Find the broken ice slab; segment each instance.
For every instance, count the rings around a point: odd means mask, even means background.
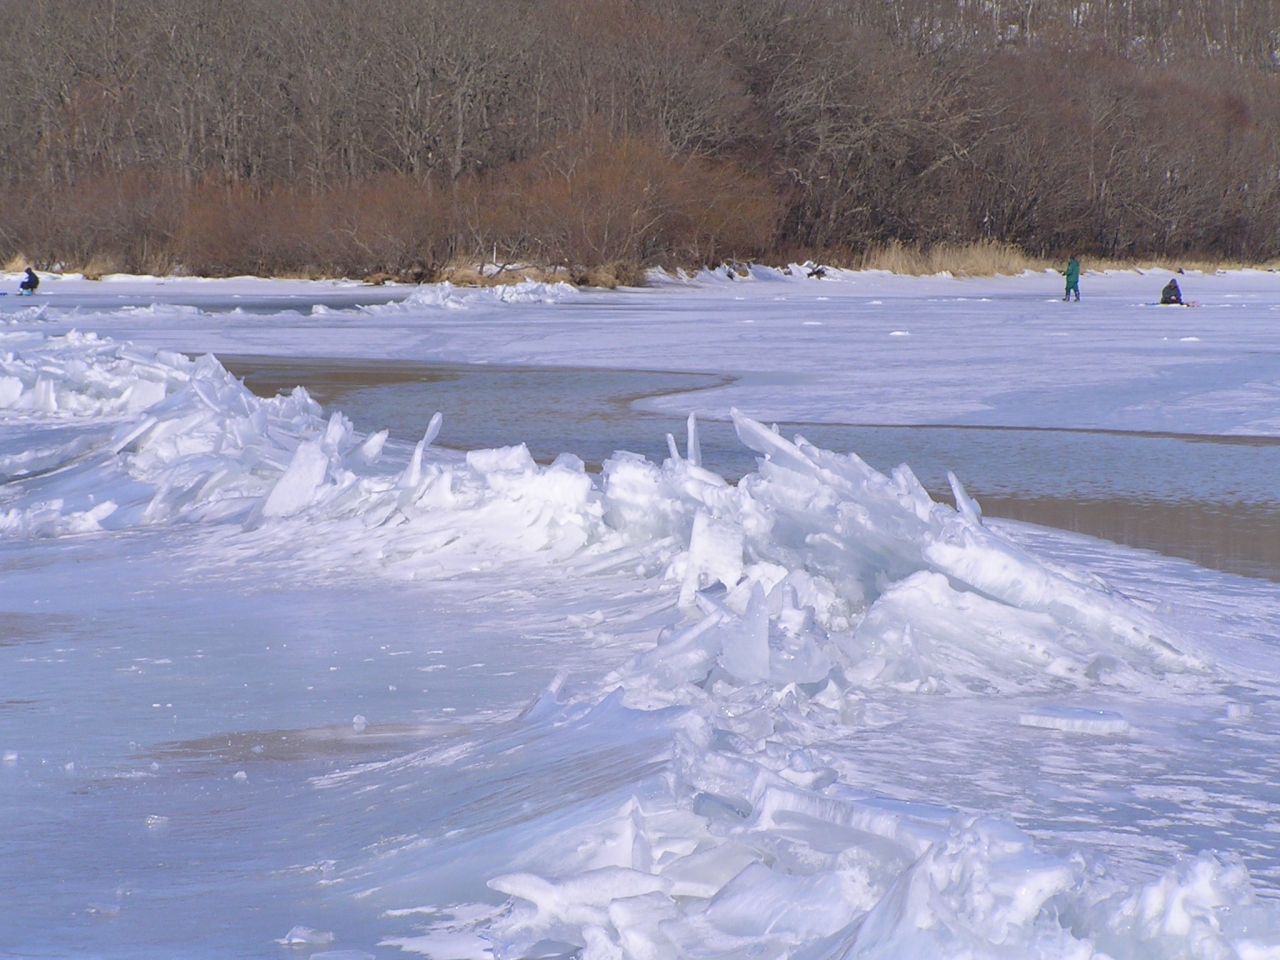
[[[1128,721],[1120,714],[1112,711],[1097,709],[1061,706],[1045,706],[1020,715],[1019,722],[1021,726],[1053,729],[1071,732],[1094,734],[1122,734],[1129,731]]]
[[[309,945],[324,946],[333,942],[334,936],[331,932],[318,930],[302,925],[294,925],[283,938],[278,938],[276,942],[286,946],[302,946]]]

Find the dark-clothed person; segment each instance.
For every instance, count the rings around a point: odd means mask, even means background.
[[[1080,268],[1077,259],[1073,256],[1069,260],[1065,273],[1066,283],[1066,290],[1063,298],[1064,302],[1070,300],[1072,292],[1074,292],[1076,301],[1080,300],[1079,282]]]

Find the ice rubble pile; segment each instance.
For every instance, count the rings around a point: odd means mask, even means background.
[[[186,357],[162,351],[151,351],[73,331],[64,337],[43,338],[36,349],[21,353],[6,349],[0,340],[0,410],[37,416],[87,417],[124,416],[150,407],[187,378],[183,368],[191,363]]]
[[[745,263],[723,264],[714,268],[704,267],[692,272],[681,270],[669,272],[661,268],[654,268],[647,272],[646,280],[649,285],[656,286],[676,285],[721,287],[746,282],[783,283],[810,283],[817,281],[857,282],[872,277],[894,278],[894,274],[884,270],[857,270],[816,263],[810,260],[803,263],[793,262],[784,267],[775,267],[751,262]],[[938,276],[951,276],[948,271]]]
[[[734,487],[702,466],[692,420],[684,457],[675,447],[661,466],[626,453],[612,457],[598,486],[572,456],[541,467],[520,447],[452,455],[434,449],[438,416],[404,462],[383,466],[385,431],[358,437],[341,413],[327,418],[303,390],[266,400],[255,397],[218,364],[72,334],[3,354],[0,383],[12,449],[0,456],[4,498],[0,529],[7,536],[59,535],[179,521],[215,524],[251,550],[333,560],[360,558],[405,574],[537,557],[579,577],[619,568],[671,579],[688,619],[607,679],[614,693],[581,703],[559,704],[554,690],[518,723],[515,738],[486,765],[500,776],[504,756],[541,772],[555,785],[544,816],[521,812],[491,857],[492,889],[509,898],[498,908],[461,908],[400,945],[435,955],[619,958],[712,957],[1280,957],[1274,914],[1256,905],[1243,868],[1204,855],[1137,891],[1110,888],[1077,862],[1044,857],[1011,825],[865,796],[840,783],[839,766],[819,749],[859,725],[871,697],[976,694],[1167,682],[1208,669],[1148,613],[1089,578],[1038,560],[983,524],[978,507],[953,480],[956,509],[933,501],[905,466],[888,475],[737,416],[738,435],[761,456],[758,470]],[[367,868],[382,891],[413,892],[413,858],[437,856],[428,846]],[[411,757],[343,780],[357,792],[369,776],[412,780],[447,760]],[[580,770],[589,801],[564,803],[564,776]],[[468,804],[488,793],[468,787]]]
[[[195,361],[183,356],[73,333],[43,341],[35,348],[1,357],[3,407],[28,427],[33,423],[48,428],[43,432],[19,431],[16,450],[0,454],[0,474],[7,482],[7,509],[0,517],[0,531],[10,536],[42,536],[96,531],[107,521],[113,527],[163,522],[175,518],[215,521],[242,516],[268,499],[303,442],[321,433],[331,446],[349,434],[349,427],[339,415],[327,425],[320,418],[320,408],[301,390],[269,400],[258,400],[209,356]]]
[[[790,690],[751,710],[730,694],[719,719],[693,708],[630,709],[620,689],[594,705],[558,702],[554,685],[526,715],[487,742],[456,744],[326,777],[320,786],[348,790],[356,818],[374,788],[387,800],[376,812],[383,834],[393,827],[414,838],[414,786],[446,766],[475,826],[457,847],[417,838],[388,843],[344,877],[391,916],[435,915],[384,943],[432,957],[581,957],[585,960],[664,960],[668,958],[877,958],[899,960],[1029,958],[1156,960],[1277,957],[1280,953],[1280,915],[1257,899],[1243,865],[1206,854],[1176,864],[1155,881],[1129,888],[1105,877],[1079,857],[1057,858],[1038,852],[1031,838],[1007,822],[861,794],[840,784],[808,745],[813,733]],[[497,904],[470,902],[439,910],[404,909],[434,897],[439,876],[456,876],[458,859],[489,877],[488,888],[506,899]],[[499,809],[512,782],[521,784],[519,811]]]
[[[624,453],[605,463],[605,520],[622,536],[651,541],[668,536],[687,548],[673,558],[668,573],[681,581],[681,604],[700,607],[703,617],[630,665],[629,687],[688,691],[723,678],[739,683],[825,683],[839,663],[842,683],[917,691],[965,691],[1140,682],[1140,676],[1202,671],[1205,667],[1162,623],[1099,581],[1043,562],[982,524],[979,507],[951,477],[958,510],[932,500],[906,465],[886,477],[856,457],[817,449],[800,438],[794,444],[735,412],[735,423],[742,442],[763,455],[757,471],[733,487],[700,466],[693,422],[687,459],[676,451],[661,467]]]
[[[734,486],[702,467],[695,423],[690,419],[687,456],[670,440],[671,455],[661,466],[624,452],[607,461],[599,487],[570,454],[543,468],[521,447],[469,452],[464,459],[431,448],[441,425],[437,416],[404,465],[379,466],[387,432],[358,436],[341,412],[327,418],[302,389],[266,400],[256,397],[209,356],[199,359],[74,334],[36,340],[28,350],[0,355],[0,402],[17,421],[66,427],[18,437],[19,448],[0,455],[0,475],[8,481],[0,529],[9,535],[49,535],[181,521],[239,523],[249,546],[327,562],[359,556],[406,574],[527,557],[572,562],[581,573],[615,564],[662,571],[680,583],[680,605],[704,615],[638,666],[636,683],[685,689],[727,675],[741,682],[818,683],[843,663],[843,683],[920,690],[988,690],[993,685],[1076,685],[1203,668],[1157,620],[1102,585],[1031,556],[982,524],[979,508],[952,478],[957,509],[933,501],[905,465],[886,477],[856,457],[789,442],[745,417],[735,416],[741,440],[762,455],[758,470]]]
[[[674,449],[662,467],[625,455],[606,464],[605,519],[634,542],[676,541],[668,573],[678,580],[692,620],[604,680],[614,690],[597,703],[558,703],[555,684],[510,732],[475,751],[453,777],[484,770],[467,795],[502,795],[501,783],[549,783],[578,802],[529,814],[466,850],[506,902],[453,907],[388,944],[433,957],[582,957],[586,960],[755,957],[805,960],[941,958],[1256,958],[1280,956],[1280,916],[1257,900],[1243,866],[1208,854],[1177,864],[1151,884],[1127,889],[1074,858],[1050,857],[1009,822],[867,795],[840,782],[840,762],[822,751],[864,725],[861,711],[878,697],[1121,684],[1202,669],[1200,662],[1174,649],[1155,620],[1095,582],[1042,564],[982,525],[977,507],[955,482],[958,511],[931,501],[905,467],[886,478],[858,460],[787,442],[758,424],[739,417],[739,435],[766,458],[736,489],[701,467],[692,424],[686,458]],[[447,850],[411,841],[352,873],[392,908],[430,896],[417,886],[449,860]],[[408,789],[442,759],[425,754],[340,777],[350,791]],[[612,782],[608,759],[631,758]],[[666,717],[666,739],[653,726]]]
[[[467,309],[473,305],[499,303],[513,304],[554,303],[579,296],[579,289],[566,282],[545,283],[540,281],[525,280],[512,284],[500,284],[484,287],[459,287],[447,281],[436,284],[421,285],[403,301],[396,303],[363,307],[364,312],[375,313],[398,312],[424,307],[438,307],[448,309]]]
[[[671,455],[661,466],[624,452],[608,460],[598,486],[571,454],[544,468],[521,446],[458,455],[437,450],[438,414],[405,462],[381,465],[387,431],[358,436],[341,412],[326,418],[302,388],[270,399],[257,398],[210,356],[197,359],[76,334],[34,340],[27,350],[0,355],[0,404],[21,428],[0,455],[0,533],[11,536],[57,535],[182,521],[239,524],[244,548],[329,564],[358,558],[407,576],[527,558],[568,563],[577,573],[624,566],[678,581],[681,607],[701,615],[633,668],[627,684],[637,695],[686,698],[723,678],[738,683],[817,684],[950,692],[1136,682],[1140,677],[1204,669],[1158,621],[1096,581],[1038,560],[983,524],[978,507],[952,477],[957,510],[932,500],[906,465],[885,476],[858,459],[785,439],[735,413],[740,439],[761,455],[758,470],[734,486],[702,467],[695,422],[691,419],[685,457],[668,437]]]
[[[782,581],[784,599],[773,612],[756,583],[740,617],[704,600],[704,619],[635,658],[604,684],[615,688],[602,698],[560,702],[560,679],[519,719],[487,740],[438,748],[325,777],[320,787],[347,789],[355,818],[372,789],[401,805],[378,807],[378,830],[404,833],[345,876],[392,917],[422,914],[405,905],[439,900],[439,876],[454,877],[443,889],[456,890],[459,862],[477,871],[504,901],[457,903],[384,943],[431,957],[657,960],[732,958],[955,960],[1054,958],[1061,960],[1245,960],[1280,957],[1280,913],[1258,900],[1242,864],[1207,853],[1175,864],[1155,881],[1127,888],[1078,856],[1044,855],[1027,835],[1006,821],[869,795],[840,782],[841,760],[823,752],[865,725],[859,708],[892,691],[857,690],[840,649],[828,651],[825,677],[796,681],[797,670],[816,676],[815,661],[785,654],[814,617],[794,604],[800,591]],[[423,812],[411,801],[423,780],[438,782],[443,767],[459,796],[481,799],[468,805],[471,835],[455,841],[416,837]],[[759,646],[755,658],[725,653],[746,641]]]
[[[905,467],[886,477],[857,459],[793,443],[741,416],[738,434],[764,457],[758,471],[734,488],[700,465],[696,428],[691,421],[686,457],[675,448],[661,466],[627,454],[608,461],[600,495],[602,534],[574,557],[580,572],[634,562],[640,548],[666,543],[666,574],[676,582],[691,619],[607,678],[602,700],[560,704],[556,684],[515,726],[490,744],[457,745],[326,778],[323,786],[412,798],[414,784],[447,766],[469,804],[469,818],[491,817],[459,855],[507,899],[499,905],[461,904],[389,944],[435,957],[719,958],[1267,957],[1280,950],[1276,912],[1258,903],[1242,866],[1207,854],[1175,866],[1156,882],[1130,890],[1097,876],[1081,860],[1047,857],[1007,822],[869,796],[840,783],[839,763],[821,749],[862,726],[862,711],[876,696],[1012,692],[1100,684],[1134,685],[1205,668],[1175,647],[1158,621],[1086,577],[1050,567],[983,526],[977,507],[955,481],[958,511],[932,501]],[[393,912],[430,897],[431,875],[453,871],[448,850],[416,838],[383,850],[349,875]],[[523,783],[519,812],[496,809],[511,782]],[[412,837],[420,811],[406,800],[402,830]],[[379,831],[387,832],[387,808],[379,807]]]
[[[668,566],[696,620],[667,634],[605,681],[616,689],[595,706],[549,704],[553,688],[522,722],[546,727],[520,738],[548,753],[543,776],[586,768],[640,740],[657,714],[669,715],[670,740],[650,747],[647,779],[597,790],[596,798],[500,838],[501,850],[516,850],[488,886],[508,899],[497,908],[466,904],[389,943],[430,956],[581,956],[587,960],[748,957],[841,958],[1196,958],[1280,956],[1280,916],[1257,901],[1243,866],[1207,854],[1177,865],[1154,883],[1130,890],[1095,874],[1082,859],[1046,857],[1013,824],[867,795],[840,783],[839,764],[822,751],[862,725],[862,706],[888,694],[995,692],[1102,683],[1132,684],[1155,675],[1198,671],[1202,664],[1173,647],[1156,621],[1097,583],[1045,565],[983,526],[976,506],[953,479],[958,511],[932,501],[905,467],[886,477],[860,461],[785,440],[740,416],[738,434],[765,459],[735,490],[701,467],[692,422],[686,458],[674,448],[662,467],[625,455],[606,464],[606,518],[614,529],[639,541],[668,537],[686,546]],[[365,878],[387,895],[409,895],[415,853],[405,849],[390,883],[373,868]],[[551,740],[578,745],[578,757],[554,756]],[[520,762],[538,767],[530,750]]]
[[[441,424],[435,417],[403,469],[378,469],[388,432],[358,437],[341,412],[327,418],[303,388],[267,400],[256,397],[210,356],[193,361],[184,356],[73,334],[3,355],[0,395],[13,423],[59,429],[35,433],[24,429],[0,456],[0,478],[8,482],[0,508],[0,535],[51,536],[174,522],[239,523],[264,551],[274,547],[368,554],[393,568],[400,559],[430,555],[470,563],[490,546],[497,557],[527,551],[553,558],[578,549],[599,532],[599,497],[577,458],[565,457],[546,469],[534,463],[524,447],[472,452],[460,463],[427,454]],[[296,527],[312,533],[298,540]]]

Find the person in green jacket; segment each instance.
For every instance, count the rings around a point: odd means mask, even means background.
[[[1079,281],[1080,267],[1076,258],[1073,255],[1069,260],[1065,273],[1066,283],[1066,289],[1063,300],[1068,302],[1072,293],[1074,290],[1076,302],[1080,300]]]

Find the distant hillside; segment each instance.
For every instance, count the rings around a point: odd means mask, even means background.
[[[1037,256],[1072,252],[1116,258],[1185,255],[1261,260],[1280,256],[1280,0],[573,0],[67,0],[39,3],[0,2],[0,258],[137,270],[433,275],[446,263],[481,257],[570,267],[693,263],[797,253],[851,254],[881,244],[1008,243]]]

